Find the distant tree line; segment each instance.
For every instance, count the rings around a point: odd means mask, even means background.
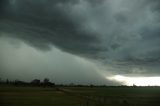
[[[7,81],[5,81],[0,78],[0,84],[3,85],[9,85],[22,86],[33,86],[46,87],[54,87],[55,85],[55,83],[51,82],[50,81],[48,78],[46,78],[42,81],[38,79],[35,79],[30,82],[27,82],[19,80],[12,81],[8,79],[5,80]]]
[[[82,84],[76,84],[72,83],[68,84],[56,84],[52,82],[47,78],[43,78],[45,79],[41,81],[42,80],[36,79],[31,80],[33,81],[27,82],[19,80],[16,80],[12,81],[8,79],[4,80],[3,81],[0,77],[0,85],[8,85],[21,86],[25,86],[40,87],[88,87],[93,88],[98,87],[113,88],[130,88],[145,87],[149,87],[151,88],[156,87],[160,87],[160,86],[136,86],[134,83],[132,86],[122,85],[113,86],[111,85],[98,85],[90,84],[86,85]]]

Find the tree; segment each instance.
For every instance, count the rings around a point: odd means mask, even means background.
[[[51,81],[47,78],[46,77],[43,81],[43,84],[45,88],[46,86],[49,87],[54,87],[56,85],[54,83],[50,82]]]
[[[7,78],[6,80],[6,84],[9,84],[9,80]]]
[[[49,83],[49,79],[47,78],[45,78],[43,82],[45,84]]]
[[[31,81],[31,84],[37,86],[41,85],[40,84],[40,80],[39,79],[35,79]]]

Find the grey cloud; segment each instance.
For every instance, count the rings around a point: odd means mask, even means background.
[[[93,34],[82,30],[77,27],[78,21],[73,22],[72,17],[69,17],[69,14],[67,10],[69,10],[70,6],[74,5],[76,2],[72,0],[66,1],[67,0],[57,1],[48,1],[40,0],[38,3],[36,2],[25,0],[24,1],[18,0],[14,0],[16,1],[12,4],[10,3],[5,13],[6,17],[2,17],[1,20],[1,31],[11,32],[13,37],[17,37],[23,39],[31,44],[31,45],[36,46],[43,49],[47,49],[48,47],[47,45],[52,43],[57,46],[67,51],[78,53],[84,52],[85,54],[85,51],[90,51],[90,47],[91,49],[92,47],[93,51],[98,49],[100,48],[92,46],[93,44],[97,42],[98,44],[98,41],[95,36],[90,36]]]
[[[122,70],[130,70],[127,68],[131,66],[138,67],[143,67],[148,68],[149,65],[153,71],[155,66],[159,65],[160,61],[160,49],[159,45],[160,39],[159,33],[160,27],[160,20],[159,9],[160,5],[158,0],[117,0],[102,0],[100,3],[99,0],[40,0],[36,1],[30,0],[0,0],[0,11],[2,11],[3,16],[0,16],[0,31],[11,37],[16,37],[33,46],[45,50],[49,50],[52,44],[64,51],[77,55],[100,61],[104,64],[115,65],[120,66],[121,64]],[[156,68],[156,72],[158,72]]]
[[[56,83],[61,84],[61,83],[66,84],[74,83],[77,84],[96,84],[100,85],[105,84],[118,84],[118,83],[106,80],[99,72],[99,70],[97,73],[97,66],[93,64],[95,63],[90,62],[85,59],[66,53],[54,47],[49,51],[44,53],[37,50],[27,45],[21,41],[16,39],[4,37],[0,39],[0,68],[0,77],[3,79],[8,78],[11,80],[20,79],[18,80],[30,81],[35,78],[43,80],[46,77]]]

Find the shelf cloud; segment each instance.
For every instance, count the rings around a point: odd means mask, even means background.
[[[96,0],[33,0],[0,0],[0,37],[7,37],[21,40],[26,44],[41,51],[50,51],[53,46],[64,52],[96,62],[102,64],[103,68],[108,67],[112,67],[114,73],[123,74],[130,74],[155,75],[160,74],[159,68],[160,62],[160,0],[100,0],[102,1]],[[132,71],[137,69],[140,71]]]

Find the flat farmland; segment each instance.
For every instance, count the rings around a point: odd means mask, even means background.
[[[66,94],[60,91],[58,91],[52,88],[46,88],[28,87],[1,87],[0,90],[0,106],[81,106],[82,100]]]
[[[0,86],[0,106],[160,106],[160,88],[158,87],[123,87],[92,87],[94,88],[88,87],[63,87],[53,88],[33,87],[24,87],[4,86]]]

